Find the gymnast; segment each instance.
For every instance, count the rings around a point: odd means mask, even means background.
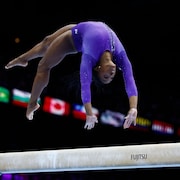
[[[122,71],[126,91],[129,102],[129,109],[125,118],[123,126],[124,129],[129,128],[132,124],[136,125],[138,99],[138,92],[133,73],[132,65],[121,42],[114,31],[109,26],[103,22],[97,21],[88,21],[84,22],[81,22],[77,24],[69,24],[59,29],[52,34],[45,37],[44,39],[29,50],[11,61],[5,66],[6,70],[16,66],[26,67],[31,60],[37,58],[41,58],[38,65],[37,70],[32,87],[31,95],[26,112],[26,116],[28,120],[32,120],[35,112],[40,106],[37,101],[41,94],[44,88],[49,84],[50,72],[52,68],[60,63],[67,55],[81,53],[80,72],[81,93],[81,97],[86,113],[86,120],[84,128],[88,130],[93,129],[98,121],[97,116],[93,114],[91,100],[91,86],[93,74],[96,74],[99,80],[103,84],[110,84],[118,70]]]

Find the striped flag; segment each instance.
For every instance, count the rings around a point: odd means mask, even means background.
[[[26,108],[30,99],[31,93],[29,92],[24,91],[14,88],[12,91],[12,104],[19,106],[24,107]],[[40,97],[38,100],[39,104],[40,102]]]
[[[10,93],[8,89],[3,87],[0,87],[0,102],[7,103],[9,102],[10,97]]]
[[[44,111],[49,113],[62,116],[65,115],[65,116],[69,115],[70,111],[70,104],[64,101],[59,99],[46,96],[44,99],[43,108]]]
[[[153,120],[152,125],[152,131],[157,132],[155,133],[168,134],[173,135],[174,133],[174,128],[173,124],[168,123],[163,121],[157,120]]]
[[[84,106],[79,104],[73,104],[72,114],[74,118],[76,118],[82,120],[86,120],[86,112]],[[94,115],[98,116],[99,114],[99,112],[97,108],[92,107],[92,111]]]

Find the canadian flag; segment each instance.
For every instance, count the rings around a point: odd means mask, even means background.
[[[65,115],[69,115],[70,111],[70,104],[62,100],[56,98],[52,98],[47,96],[44,99],[43,110],[46,112],[51,113],[57,115],[61,115],[61,116]]]

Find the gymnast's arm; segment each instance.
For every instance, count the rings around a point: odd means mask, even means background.
[[[138,99],[138,93],[137,88],[134,77],[133,73],[132,64],[131,64],[127,55],[125,51],[124,51],[120,53],[117,63],[118,67],[122,70],[125,86],[126,92],[128,96],[129,100],[129,110],[127,116],[125,118],[124,128],[127,128],[133,123],[135,126],[136,124],[137,111]]]
[[[92,67],[93,69],[92,61],[92,57],[86,54],[82,54],[80,69],[80,73],[81,91],[81,96],[83,104],[85,108],[86,114],[86,122],[84,128],[86,129],[90,129],[94,128],[95,124],[96,123],[98,122],[97,117],[93,114],[92,110],[91,97],[91,91],[92,73]]]

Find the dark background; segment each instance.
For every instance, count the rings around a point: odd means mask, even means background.
[[[139,104],[138,110],[139,116],[151,119],[157,119],[174,124],[176,126],[180,126],[180,112],[179,77],[180,73],[179,68],[179,34],[180,30],[179,11],[176,1],[148,0],[135,0],[111,1],[107,2],[103,1],[66,2],[56,1],[24,1],[24,2],[9,0],[0,3],[0,20],[1,24],[0,33],[0,85],[10,89],[15,88],[30,91],[36,70],[38,59],[30,63],[28,67],[24,68],[16,68],[9,70],[4,69],[5,64],[15,57],[23,53],[41,40],[46,36],[66,24],[89,20],[98,20],[103,21],[110,25],[119,36],[126,49],[133,66],[135,77],[139,92]],[[0,150],[3,152],[14,151],[48,149],[58,149],[67,148],[134,144],[168,142],[178,142],[180,137],[162,135],[138,131],[126,130],[104,125],[99,123],[97,127],[90,131],[83,130],[84,121],[76,121],[72,118],[56,117],[38,110],[34,120],[30,123],[25,117],[25,109],[7,104],[0,104],[1,118],[0,124],[1,130],[1,143]],[[44,91],[42,96],[49,95],[66,100],[70,102],[80,102],[79,93],[77,89],[76,80],[73,73],[79,69],[80,55],[72,56],[68,57],[59,65],[52,70],[49,86]],[[107,109],[118,110],[118,106],[124,113],[127,109],[127,100],[123,90],[123,84],[120,74],[112,84],[99,91],[93,91],[93,105],[102,110]],[[20,38],[20,43],[15,42],[16,37]]]
[[[179,13],[177,4],[172,1],[143,1],[139,0],[133,1],[125,1],[104,3],[96,2],[66,2],[62,5],[55,1],[47,2],[32,1],[28,2],[19,2],[11,0],[1,3],[1,12],[0,60],[1,70],[0,79],[1,85],[10,89],[17,88],[30,92],[39,59],[30,62],[29,66],[26,68],[19,67],[9,70],[4,69],[5,64],[15,57],[23,53],[41,40],[46,36],[66,24],[89,20],[100,20],[105,22],[111,26],[116,32],[122,41],[126,49],[134,69],[134,74],[137,84],[139,92],[139,116],[147,118],[155,118],[178,125],[180,124],[179,98],[179,52]],[[72,120],[62,120],[40,112],[31,124],[25,118],[25,109],[3,104],[1,127],[11,128],[7,132],[6,138],[4,139],[5,145],[2,149],[9,150],[13,149],[66,147],[79,146],[89,146],[111,144],[153,142],[159,141],[158,137],[151,134],[142,138],[142,132],[133,132],[133,136],[129,135],[133,131],[122,131],[122,129],[115,128],[100,125],[90,132],[84,131],[82,127],[84,122],[75,122]],[[80,55],[73,55],[65,58],[63,62],[52,70],[49,86],[43,91],[42,96],[49,95],[66,100],[70,102],[80,102],[80,93],[77,84],[77,77],[73,74],[79,69]],[[126,113],[127,109],[127,101],[123,86],[121,74],[119,74],[112,84],[102,89],[93,91],[93,105],[100,109],[110,109]],[[19,43],[14,42],[17,37],[21,40]],[[164,135],[162,141],[169,141]],[[9,144],[10,139],[15,147]],[[178,140],[175,136],[171,140]]]

